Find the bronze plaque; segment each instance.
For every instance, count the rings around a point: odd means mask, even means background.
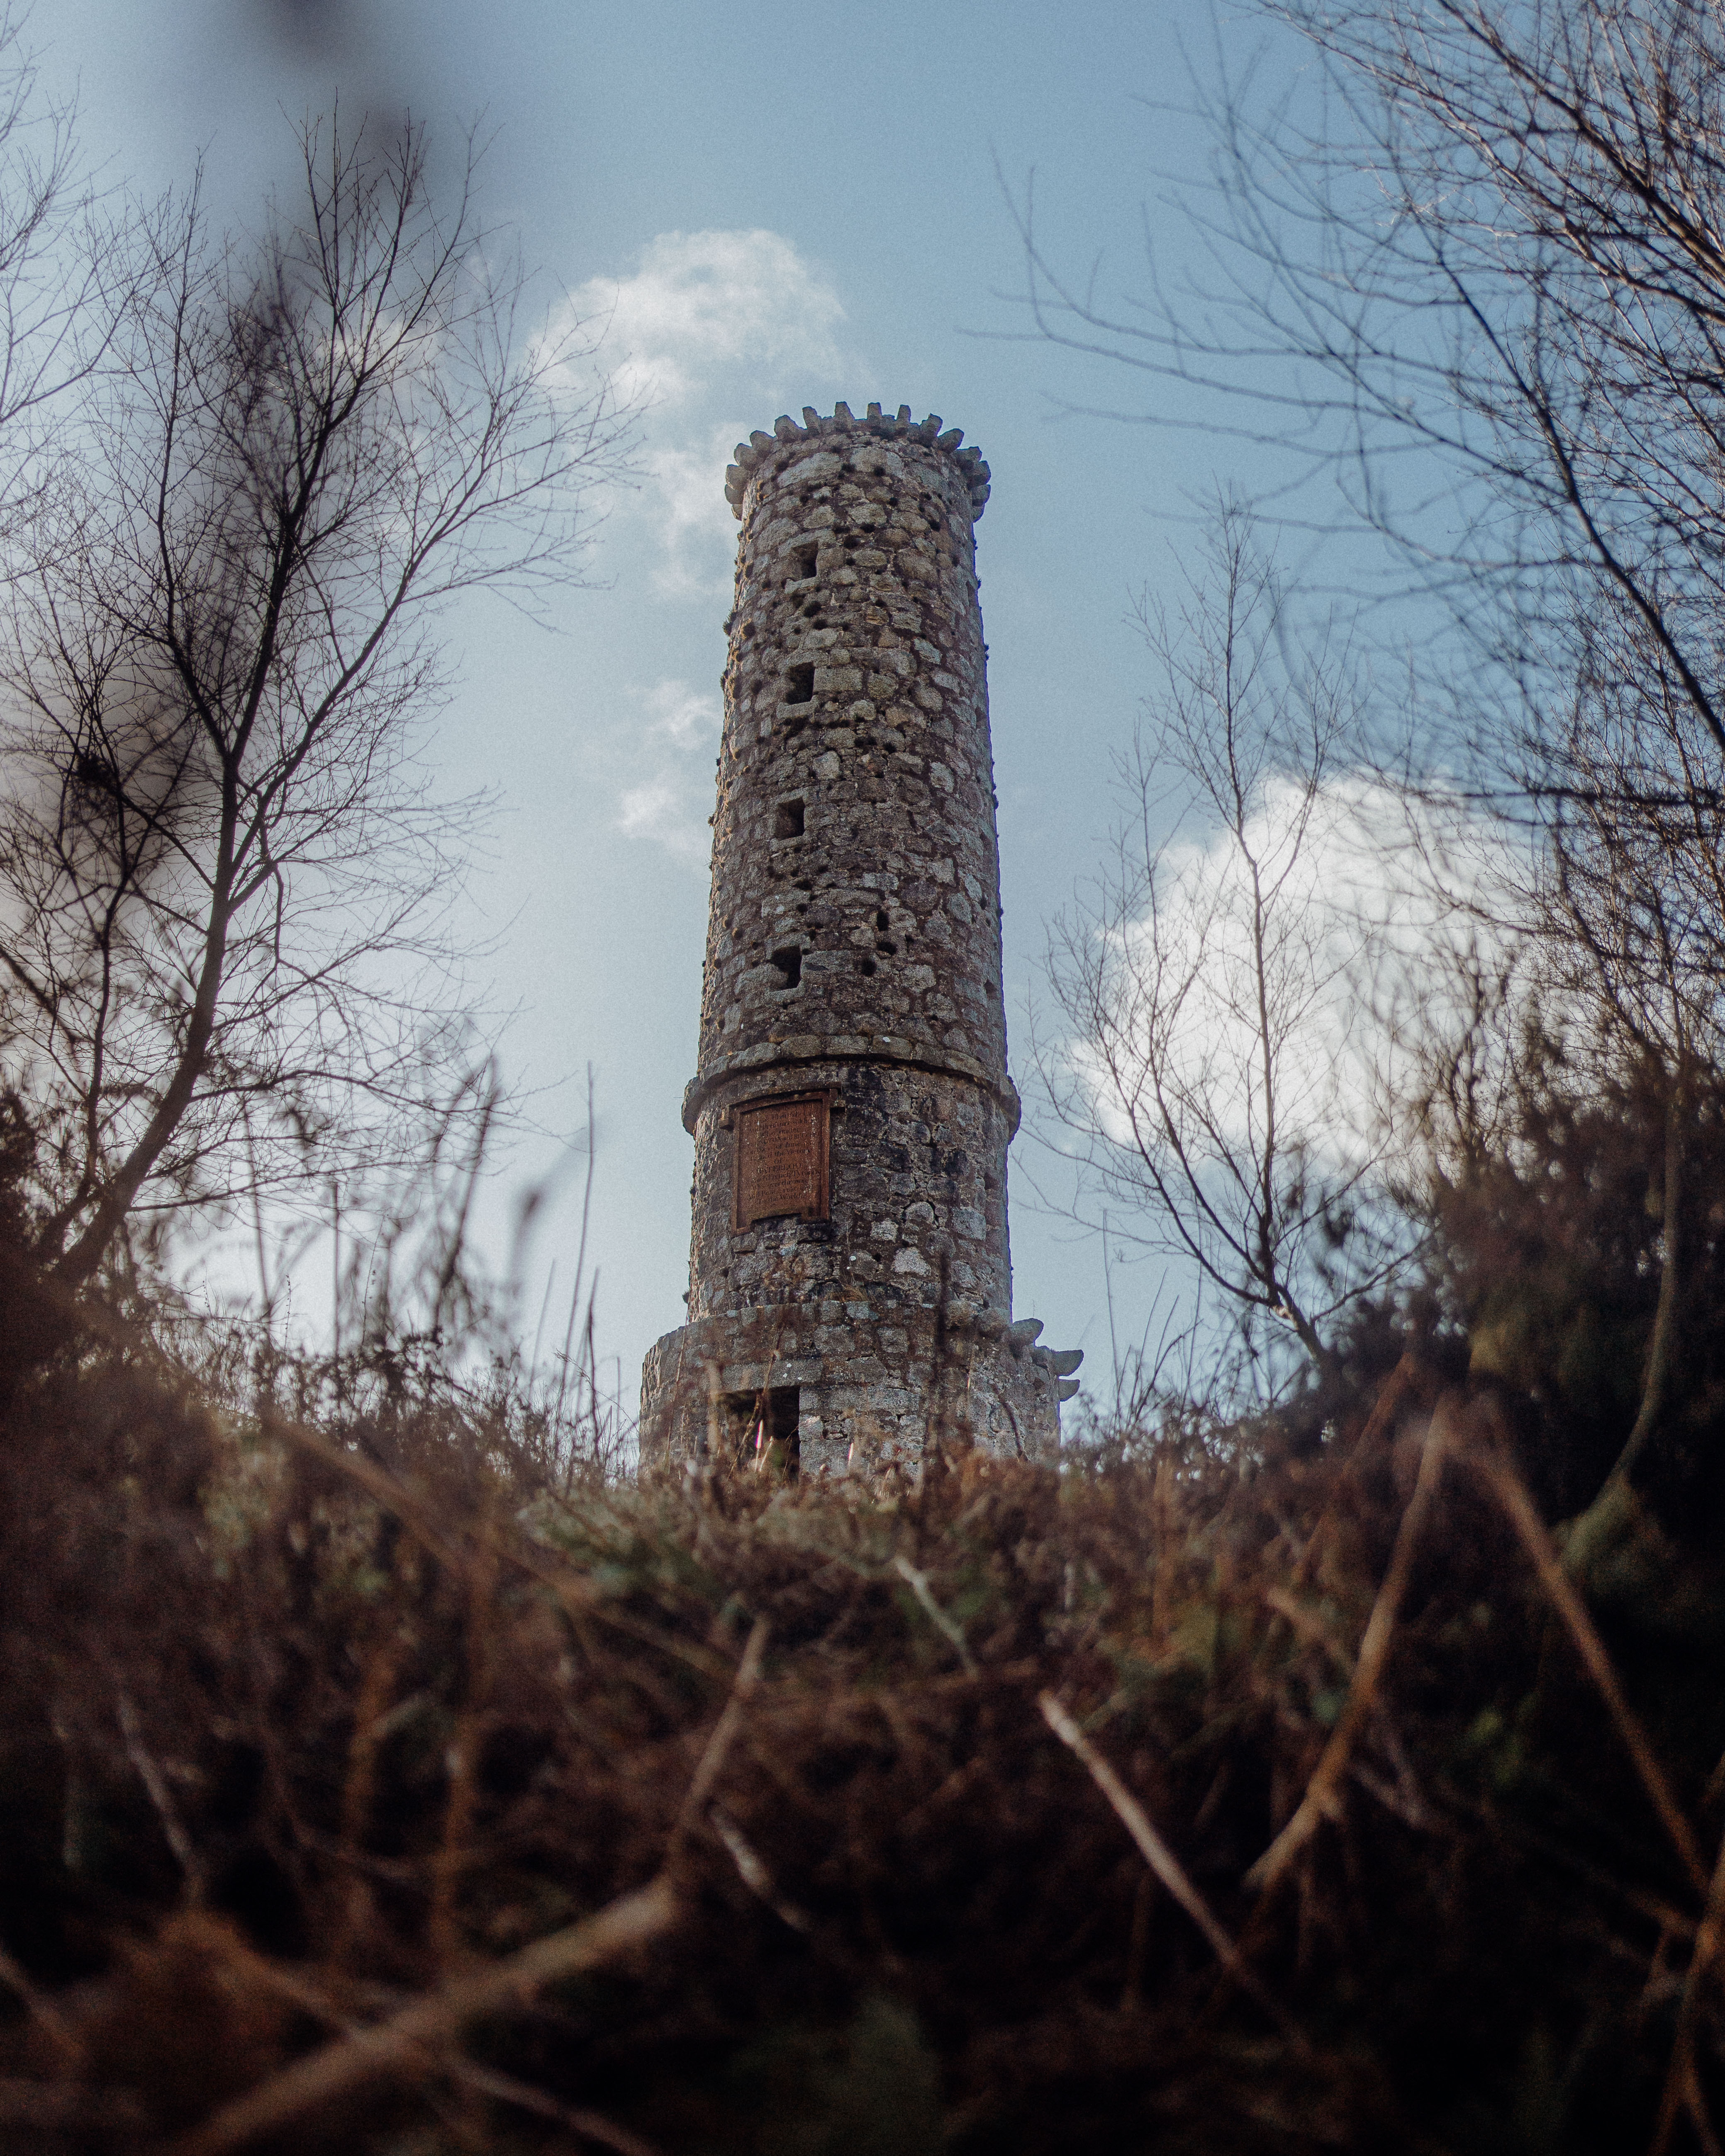
[[[828,1214],[829,1125],[831,1093],[823,1091],[750,1102],[736,1109],[733,1228],[741,1232],[761,1218],[791,1214],[807,1219],[825,1219]]]

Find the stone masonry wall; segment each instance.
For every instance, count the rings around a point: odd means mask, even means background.
[[[1007,1079],[1000,970],[1000,911],[984,664],[968,471],[952,454],[917,437],[886,440],[866,432],[792,440],[764,457],[749,485],[730,632],[700,1062],[703,1084],[726,1071],[810,1055],[841,1034],[866,1052],[964,1070],[1004,1089]],[[797,954],[798,984],[787,985],[785,953]]]
[[[1040,1457],[1057,1444],[1059,1376],[1028,1325],[1012,1328],[1005,1160],[1019,1109],[1006,1070],[994,799],[973,526],[988,493],[988,467],[939,424],[839,408],[741,444],[726,490],[743,521],[730,634],[698,1069],[684,1110],[696,1146],[689,1324],[654,1349],[643,1381],[643,1458],[700,1452],[712,1415],[707,1396],[797,1389],[802,1472],[918,1461],[932,1413],[967,1440]],[[740,1104],[809,1087],[832,1089],[829,1218],[732,1224],[733,1112]]]
[[[735,1307],[848,1296],[894,1305],[926,1301],[945,1276],[948,1305],[1004,1311],[1011,1301],[1003,1172],[1008,1117],[995,1096],[973,1081],[901,1065],[830,1061],[799,1071],[798,1082],[833,1087],[837,1096],[831,1127],[831,1212],[827,1220],[771,1219],[737,1234],[732,1228],[732,1133],[724,1119],[741,1102],[773,1096],[776,1074],[752,1074],[712,1095],[697,1120],[690,1316],[700,1318]]]

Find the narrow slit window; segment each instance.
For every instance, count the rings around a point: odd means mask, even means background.
[[[782,840],[803,836],[805,827],[805,803],[802,798],[793,798],[777,803],[773,836]]]
[[[814,694],[814,666],[811,664],[790,667],[786,673],[785,701],[793,704],[804,703],[812,700]]]
[[[803,954],[799,947],[789,946],[771,953],[771,962],[781,977],[778,985],[783,989],[793,988],[800,984],[802,970]]]
[[[789,581],[805,581],[815,578],[818,554],[818,543],[811,542],[794,547],[790,556]]]

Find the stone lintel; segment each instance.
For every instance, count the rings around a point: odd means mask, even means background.
[[[721,1364],[721,1385],[726,1394],[749,1393],[819,1383],[824,1373],[824,1361],[818,1356],[770,1363]]]

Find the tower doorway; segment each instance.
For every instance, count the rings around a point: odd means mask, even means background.
[[[787,1480],[795,1479],[799,1466],[800,1388],[791,1386],[722,1395],[723,1438],[730,1460],[736,1466]]]

